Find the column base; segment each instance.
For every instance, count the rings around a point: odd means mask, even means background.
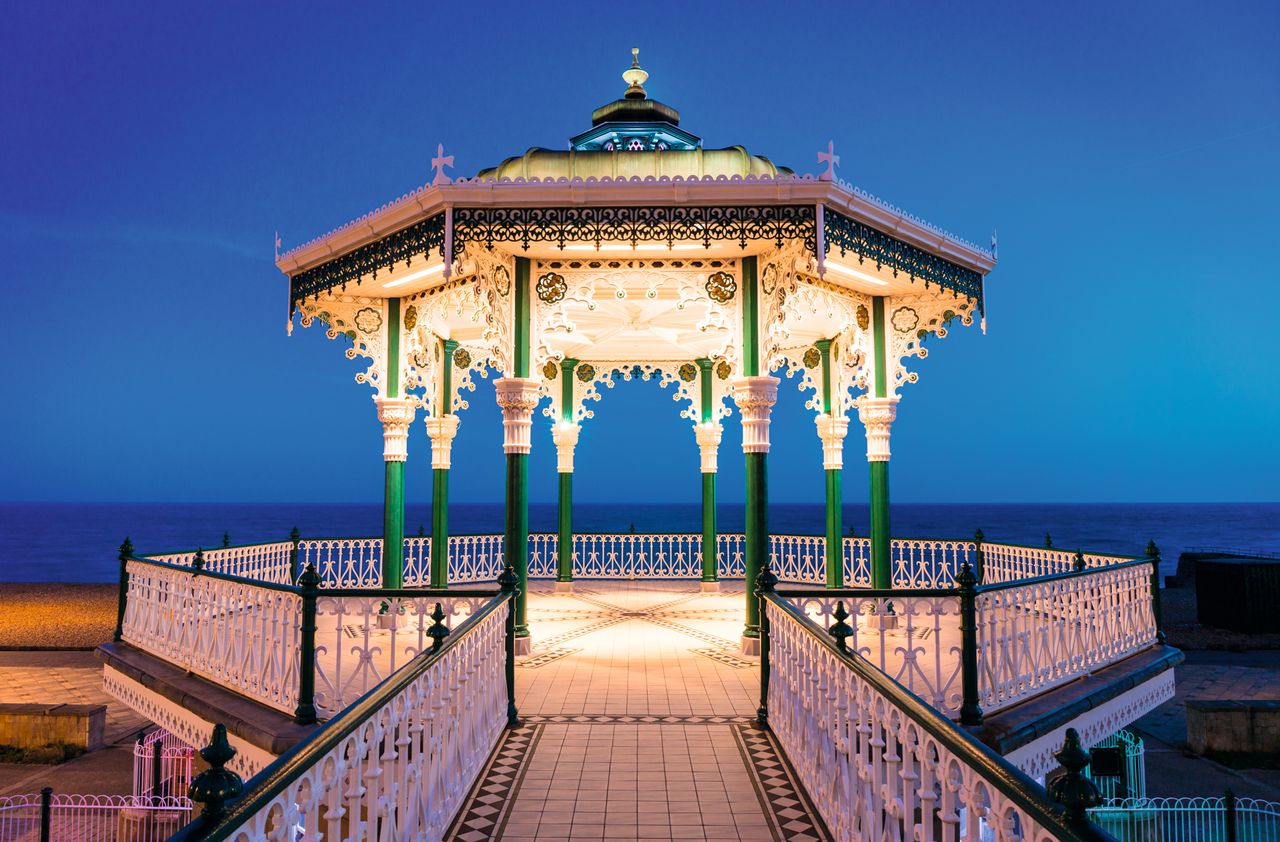
[[[572,593],[574,590],[574,582],[564,582],[556,581],[554,584],[554,593]]]
[[[758,657],[760,654],[760,637],[749,637],[742,634],[741,641],[741,651],[743,655]]]
[[[897,629],[899,625],[899,617],[894,615],[869,615],[864,618],[866,628],[878,630],[890,630]]]
[[[720,582],[717,581],[713,582],[702,581],[700,584],[700,589],[702,593],[717,593],[721,591]]]
[[[533,649],[531,636],[515,637],[514,650],[514,654],[518,657],[531,655]]]

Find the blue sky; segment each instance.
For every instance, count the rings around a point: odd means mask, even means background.
[[[367,387],[352,382],[356,366],[317,330],[284,334],[286,283],[271,262],[274,231],[295,246],[427,181],[436,144],[443,142],[464,175],[537,145],[561,149],[597,106],[619,95],[630,48],[639,45],[651,95],[681,109],[682,123],[712,147],[740,144],[801,171],[818,171],[814,153],[834,138],[844,179],[978,243],[999,229],[1001,263],[988,279],[989,333],[962,329],[932,346],[918,384],[906,386],[893,439],[893,496],[898,501],[1276,500],[1280,463],[1280,378],[1274,358],[1280,279],[1276,255],[1280,216],[1280,5],[1272,3],[1005,3],[640,5],[595,3],[574,7],[537,4],[169,4],[19,4],[8,9],[0,43],[0,269],[8,335],[0,429],[0,499],[341,501],[381,498],[381,438]],[[589,502],[698,499],[697,448],[669,396],[650,384],[621,386],[608,394],[581,436],[577,500]],[[820,446],[801,394],[789,382],[774,418],[771,493],[775,501],[821,501]],[[454,500],[501,500],[500,420],[488,384],[475,393],[455,450]],[[554,500],[554,455],[546,430],[538,430],[531,469],[533,499]],[[419,424],[410,440],[409,500],[429,498],[428,443]],[[740,438],[731,423],[722,452],[722,500],[741,500]],[[847,447],[846,500],[865,500],[866,472],[857,425]]]

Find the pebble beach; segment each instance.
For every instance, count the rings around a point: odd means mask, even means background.
[[[110,640],[115,627],[118,587],[114,584],[46,583],[0,583],[0,650],[93,648]]]

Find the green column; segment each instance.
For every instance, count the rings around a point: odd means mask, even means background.
[[[746,621],[743,635],[747,638],[759,638],[759,602],[754,593],[756,579],[767,558],[769,547],[767,516],[767,452],[744,453],[746,497],[745,510],[745,547]],[[746,377],[759,377],[757,258],[752,256],[742,260],[743,372]]]
[[[889,466],[887,461],[871,461],[869,465],[870,481],[870,532],[872,587],[886,589],[892,587],[891,566],[891,549],[889,499]],[[875,356],[873,385],[875,398],[888,398],[888,380],[885,312],[886,299],[882,296],[875,296],[873,300],[872,315],[874,351]]]
[[[385,461],[383,546],[382,563],[382,587],[395,589],[402,588],[404,528],[404,462],[400,460]],[[387,299],[387,352],[384,395],[388,398],[399,398],[400,346],[400,300],[396,298]]]
[[[573,477],[572,471],[560,471],[558,475],[558,532],[557,555],[557,582],[568,583],[573,582],[573,540],[572,517],[573,495],[572,491]],[[573,402],[573,376],[578,360],[567,358],[561,362],[561,424],[573,424],[574,407]]]
[[[716,518],[716,472],[706,470],[704,465],[702,476],[702,569],[701,581],[705,583],[718,583],[718,542]],[[696,362],[700,370],[700,419],[703,424],[714,424],[713,411],[713,371],[712,360],[700,357]]]
[[[448,468],[433,468],[432,521],[432,533],[430,575],[431,588],[446,588],[448,584],[449,488],[450,472]],[[444,340],[442,344],[443,352],[443,364],[436,404],[437,415],[442,417],[451,414],[453,355],[459,345],[455,340]]]
[[[528,571],[528,453],[507,453],[506,458],[505,522],[504,551],[507,561],[514,567],[518,580],[518,594],[516,604],[515,637],[520,638],[529,637],[527,617]],[[530,262],[528,258],[516,257],[515,263],[514,296],[514,336],[513,365],[515,378],[529,377],[530,305]]]
[[[828,588],[843,588],[842,513],[842,471],[837,468],[825,468],[825,544],[826,584]],[[832,397],[831,346],[833,340],[821,340],[815,343],[820,353],[822,404],[824,413],[831,418],[833,404]],[[824,438],[824,463],[826,451],[826,442]]]

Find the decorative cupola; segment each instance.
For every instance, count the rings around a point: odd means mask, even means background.
[[[656,100],[649,99],[644,86],[650,75],[640,67],[638,59],[639,48],[632,48],[633,62],[621,76],[628,85],[623,97],[594,110],[592,114],[592,128],[570,139],[570,148],[575,151],[629,152],[686,151],[702,148],[700,138],[678,128],[679,111]]]

